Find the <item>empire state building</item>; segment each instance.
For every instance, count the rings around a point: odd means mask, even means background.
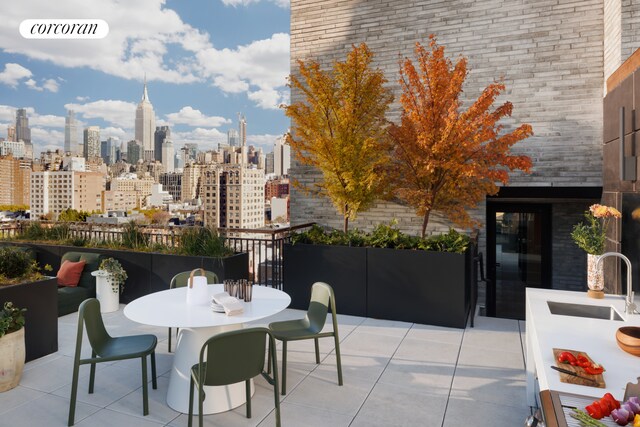
[[[145,78],[143,93],[142,98],[136,109],[135,130],[135,139],[141,146],[143,153],[142,157],[146,160],[154,160],[154,146],[155,116],[153,107],[149,100]]]

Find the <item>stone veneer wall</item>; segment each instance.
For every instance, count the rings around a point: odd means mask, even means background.
[[[415,42],[428,43],[428,34],[435,33],[451,58],[464,55],[468,58],[470,71],[464,91],[467,96],[475,100],[484,86],[503,75],[508,90],[501,100],[510,100],[514,105],[513,120],[505,122],[507,129],[511,124],[526,122],[532,125],[536,135],[517,145],[516,151],[531,156],[534,162],[534,172],[528,176],[514,175],[512,186],[600,186],[602,171],[601,157],[604,20],[604,0],[536,0],[521,2],[506,0],[471,1],[467,0],[291,0],[291,59],[293,72],[298,59],[315,58],[328,67],[333,60],[343,58],[353,43],[366,42],[375,53],[375,65],[384,70],[395,93],[399,93],[397,77],[399,55],[411,55]],[[343,222],[329,200],[314,198],[294,188],[291,197],[291,216],[293,224],[312,221],[339,228]],[[421,220],[415,217],[412,211],[395,204],[380,202],[373,209],[351,222],[352,226],[366,229],[395,217],[404,231],[417,232]],[[305,184],[310,184],[319,179],[320,173],[293,160],[289,175]],[[436,218],[430,224],[430,231],[445,228],[447,223]],[[399,117],[398,103],[394,103],[388,118],[393,120]],[[476,212],[478,220],[484,221],[484,210],[482,205]],[[298,99],[300,95],[293,91],[292,100]]]
[[[608,78],[622,63],[622,53],[621,40],[622,32],[621,23],[622,25],[621,13],[622,9],[620,0],[604,0],[604,79]]]
[[[640,0],[620,0],[621,8],[621,63],[631,56],[640,46]]]

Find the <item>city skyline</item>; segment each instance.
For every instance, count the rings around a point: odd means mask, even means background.
[[[287,131],[288,121],[277,105],[288,100],[286,77],[289,72],[289,10],[287,1],[216,0],[183,2],[150,0],[129,5],[110,1],[89,2],[80,8],[71,0],[66,0],[54,6],[35,0],[29,0],[6,12],[6,25],[0,29],[0,137],[7,137],[7,126],[15,124],[16,109],[26,108],[35,151],[63,149],[65,138],[65,118],[69,109],[75,112],[78,132],[89,126],[99,126],[101,139],[112,137],[124,142],[135,138],[135,111],[140,98],[145,76],[156,116],[156,126],[170,126],[175,147],[194,142],[203,150],[216,148],[218,143],[226,143],[228,130],[238,128],[237,117],[240,112],[247,118],[247,143],[269,152],[277,137]],[[25,40],[18,34],[18,26],[22,20],[32,18],[33,9],[41,16],[106,19],[111,31],[105,40]]]

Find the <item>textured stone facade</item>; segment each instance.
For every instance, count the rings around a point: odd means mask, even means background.
[[[291,0],[291,57],[293,70],[298,59],[315,58],[328,67],[333,60],[343,58],[353,43],[366,42],[376,55],[373,64],[384,70],[397,98],[399,91],[397,76],[399,55],[411,56],[415,42],[428,43],[429,34],[435,34],[451,59],[463,54],[468,58],[470,71],[465,88],[465,95],[474,100],[485,86],[503,75],[507,90],[499,101],[510,100],[514,105],[513,119],[505,121],[505,128],[524,122],[532,124],[535,135],[516,146],[516,152],[530,155],[534,163],[533,174],[526,176],[514,175],[511,186],[600,186],[602,173],[601,149],[602,137],[603,52],[605,20],[604,0],[540,0],[521,2],[505,0],[470,1],[466,0],[396,0]],[[313,221],[339,228],[342,220],[329,200],[318,199],[292,188],[291,214],[293,223]],[[366,229],[395,217],[404,230],[416,233],[421,223],[411,210],[395,204],[381,202],[352,222],[352,226]],[[319,173],[293,160],[290,175],[308,185],[321,177]],[[446,228],[446,222],[434,218],[430,223],[429,232]],[[388,118],[398,119],[399,109],[396,101]],[[480,206],[475,215],[484,222],[484,208]],[[293,91],[291,99],[296,100],[299,95]],[[627,40],[623,29],[622,40]]]

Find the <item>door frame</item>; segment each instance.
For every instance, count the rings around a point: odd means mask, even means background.
[[[496,253],[495,249],[496,245],[496,212],[508,212],[519,213],[532,212],[541,215],[541,228],[542,232],[541,241],[541,288],[551,288],[552,268],[551,258],[552,252],[552,227],[551,204],[545,203],[530,203],[501,201],[488,199],[486,206],[486,228],[487,232],[486,239],[486,268],[487,272],[486,295],[486,306],[487,316],[496,317]]]

